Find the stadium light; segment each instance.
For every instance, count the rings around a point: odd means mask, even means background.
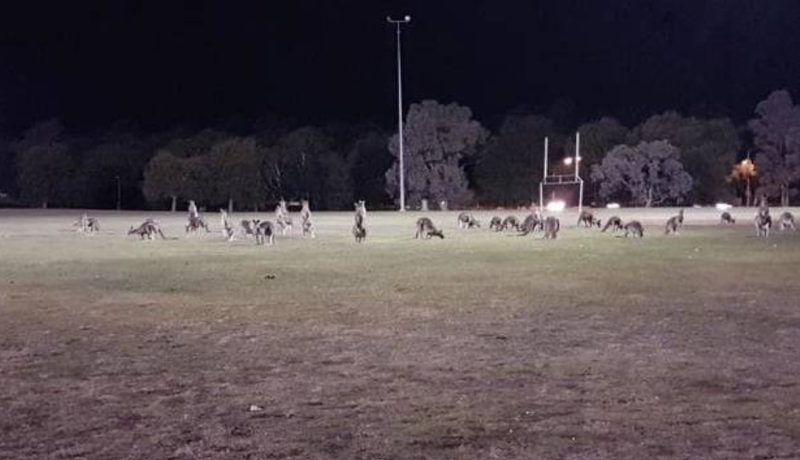
[[[396,26],[396,30],[397,44],[396,48],[397,52],[397,80],[398,102],[398,150],[399,154],[398,159],[399,178],[400,212],[406,211],[405,198],[404,156],[403,121],[402,83],[401,36],[401,26],[410,22],[411,18],[408,14],[401,19],[394,19],[390,16],[387,16],[387,22]]]
[[[563,211],[566,207],[566,203],[562,200],[555,200],[548,202],[548,203],[546,207],[547,211],[555,213],[559,213]]]

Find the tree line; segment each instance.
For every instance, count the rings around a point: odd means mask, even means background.
[[[581,132],[580,171],[586,182],[587,203],[599,205],[615,200],[626,205],[707,204],[723,201],[742,204],[752,194],[764,195],[780,205],[788,205],[800,190],[800,110],[787,91],[775,91],[755,107],[753,118],[740,127],[728,118],[700,118],[669,111],[651,116],[631,128],[608,116],[570,127],[545,115],[521,111],[505,115],[491,129],[475,119],[469,107],[427,100],[411,104],[405,117],[404,148],[407,204],[418,208],[422,200],[454,206],[515,207],[538,201],[538,183],[542,176],[544,137],[550,138],[551,171],[569,173],[560,160],[574,155],[574,131]],[[347,209],[356,200],[365,200],[373,207],[393,208],[398,198],[398,137],[387,130],[370,125],[289,126],[276,118],[233,129],[208,128],[196,130],[182,128],[147,134],[131,124],[119,123],[96,135],[70,135],[57,119],[37,123],[17,138],[0,138],[0,205],[114,208],[120,199],[125,209],[175,209],[190,198],[208,208],[258,210],[273,206],[276,201],[308,199],[315,209]],[[750,169],[743,169],[745,155],[752,161]]]

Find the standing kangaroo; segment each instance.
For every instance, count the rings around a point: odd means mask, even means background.
[[[311,238],[315,238],[315,228],[313,222],[311,218],[311,213],[309,204],[309,200],[301,200],[302,206],[300,215],[303,235]]]
[[[352,232],[357,243],[361,243],[365,240],[367,235],[366,220],[367,209],[366,211],[365,201],[362,200],[355,203],[354,225],[352,229]]]
[[[430,218],[422,217],[417,220],[416,224],[416,228],[415,239],[429,239],[434,236],[444,239],[444,235],[442,231],[436,228]]]
[[[498,231],[498,232],[502,230],[502,219],[498,216],[493,216],[491,220],[489,225],[489,229],[492,230]]]
[[[264,245],[265,239],[268,245],[274,245],[275,227],[272,222],[268,221],[261,221],[256,218],[253,222],[253,226],[255,229],[255,237],[257,245]]]
[[[281,199],[276,206],[275,211],[275,216],[276,222],[281,231],[281,233],[285,235],[287,231],[292,229],[292,220],[288,210],[287,204],[285,200]]]
[[[762,199],[762,201],[755,219],[754,224],[755,224],[757,237],[769,237],[770,230],[772,226],[772,219],[765,199]]]
[[[548,216],[544,222],[544,239],[556,239],[558,232],[560,229],[560,222],[557,218],[552,216]]]
[[[684,216],[684,210],[680,209],[679,213],[677,215],[670,217],[667,221],[665,225],[665,234],[669,234],[672,233],[677,234],[679,229],[683,226]]]

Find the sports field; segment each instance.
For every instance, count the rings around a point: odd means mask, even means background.
[[[679,235],[663,235],[663,223],[676,209],[624,210],[615,213],[644,222],[644,240],[575,227],[576,212],[565,212],[557,241],[487,230],[489,216],[525,215],[524,211],[480,211],[481,230],[458,230],[455,213],[427,213],[445,233],[445,240],[413,240],[415,213],[368,213],[368,241],[356,245],[350,232],[352,213],[315,213],[317,239],[303,239],[298,228],[271,246],[256,246],[252,239],[225,242],[216,213],[204,214],[215,232],[185,236],[186,214],[97,212],[102,232],[91,237],[70,228],[80,211],[0,211],[0,459],[384,459],[798,459],[800,448],[800,233],[774,231],[769,239],[756,239],[750,209],[733,209],[737,225],[722,227],[715,209],[686,209],[686,224]],[[142,241],[125,233],[148,216],[158,219],[170,240]]]

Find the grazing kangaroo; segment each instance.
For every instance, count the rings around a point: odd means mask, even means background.
[[[520,226],[518,219],[514,216],[507,216],[502,222],[501,226],[501,230],[506,231],[504,230],[513,229],[519,232]]]
[[[779,221],[780,229],[781,231],[785,230],[790,229],[794,231],[796,230],[795,221],[794,215],[788,211],[781,214]]]
[[[720,219],[720,223],[721,225],[730,224],[735,224],[735,220],[731,214],[726,211],[721,214]]]
[[[582,210],[578,218],[577,226],[581,226],[582,225],[587,228],[595,226],[599,228],[601,227],[601,223],[600,219],[595,218],[592,212],[587,210]]]
[[[311,238],[315,238],[315,227],[311,218],[311,213],[308,200],[302,200],[302,207],[300,217],[301,215],[301,221],[303,236],[308,236]]]
[[[185,227],[186,233],[192,232],[196,232],[200,228],[204,228],[208,234],[210,229],[202,217],[198,215],[194,216],[190,215],[189,218],[188,223]]]
[[[469,229],[476,228],[480,228],[480,223],[471,213],[463,212],[458,215],[457,220],[459,228],[462,229],[466,228]]]
[[[138,227],[134,228],[132,225],[128,232],[128,235],[139,235],[141,239],[154,240],[157,234],[163,239],[167,239],[164,234],[159,225],[155,220],[148,218]]]
[[[630,235],[634,237],[643,238],[644,233],[644,229],[642,225],[639,221],[633,220],[624,225],[625,236],[627,239]]]
[[[93,217],[89,217],[85,212],[73,226],[76,227],[76,231],[83,233],[88,233],[92,234],[100,231],[99,221]]]
[[[543,230],[544,220],[538,211],[531,214],[526,217],[523,222],[518,229],[521,233],[518,236],[525,236],[528,234],[537,230]]]
[[[552,216],[548,216],[544,222],[544,239],[557,239],[557,234],[560,229],[560,222],[557,218]]]
[[[220,221],[222,229],[222,233],[227,241],[233,241],[235,237],[235,228],[228,218],[228,214],[224,209],[220,209]]]
[[[257,245],[263,245],[266,239],[268,245],[274,245],[275,228],[272,222],[268,221],[261,221],[257,219],[253,219],[252,223],[255,230],[255,237]]]
[[[679,229],[683,226],[684,216],[684,210],[680,208],[678,215],[670,217],[667,221],[665,225],[665,234],[673,233],[677,234]]]
[[[621,218],[618,216],[613,216],[608,219],[606,223],[603,227],[601,231],[605,233],[610,227],[613,233],[621,230],[623,230],[623,224]]]
[[[501,218],[497,216],[493,216],[491,220],[489,225],[489,229],[492,230],[492,229],[496,231],[502,231],[502,222],[503,222]]]
[[[285,200],[280,200],[278,204],[275,209],[275,216],[276,222],[281,231],[281,233],[285,235],[288,230],[291,230],[293,225],[291,217],[288,211],[287,204]]]
[[[366,223],[366,212],[365,201],[362,200],[355,203],[355,208],[354,225],[352,229],[353,234],[356,242],[359,243],[363,242],[366,238],[367,234]]]
[[[416,228],[415,239],[421,239],[419,238],[429,239],[434,236],[444,239],[444,235],[442,231],[436,228],[433,223],[432,220],[426,217],[422,217],[417,220],[416,224]]]

